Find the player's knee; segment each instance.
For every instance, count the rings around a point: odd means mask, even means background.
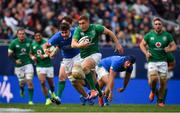
[[[34,75],[33,73],[27,73],[26,76],[27,81],[28,80],[32,80]]]
[[[41,87],[45,87],[45,81],[41,81]]]
[[[152,71],[148,73],[149,79],[149,83],[151,83],[153,81],[158,81],[158,73],[156,71]]]
[[[72,70],[72,75],[70,75],[76,79],[84,79],[85,78],[85,74],[81,66],[79,65],[77,65],[73,67]]]

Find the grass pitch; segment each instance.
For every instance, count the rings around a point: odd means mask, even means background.
[[[180,105],[167,105],[164,107],[159,107],[156,105],[151,105],[127,104],[113,104],[109,106],[100,107],[97,105],[90,106],[88,105],[84,106],[77,104],[68,104],[56,105],[52,105],[46,106],[42,104],[36,104],[31,106],[26,104],[0,104],[0,113],[4,113],[13,112],[20,112],[22,113],[21,109],[22,110],[24,110],[23,112],[28,112],[28,113],[35,112],[149,112],[180,112]]]

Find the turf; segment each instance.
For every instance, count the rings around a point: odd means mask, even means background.
[[[14,108],[25,109],[29,109],[33,111],[34,112],[180,112],[180,105],[167,105],[164,107],[159,107],[155,105],[142,105],[136,104],[138,105],[132,104],[115,104],[108,106],[100,107],[97,105],[90,106],[88,105],[84,106],[77,104],[71,104],[55,105],[46,106],[42,104],[36,104],[31,106],[26,104],[0,104],[0,109],[9,108],[7,109]]]

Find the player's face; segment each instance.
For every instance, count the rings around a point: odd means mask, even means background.
[[[20,41],[24,41],[25,37],[25,31],[24,30],[20,30],[17,32],[17,36]]]
[[[34,35],[36,36],[34,37],[36,42],[40,42],[42,38],[41,36],[42,35],[38,33]]]
[[[160,32],[162,31],[163,26],[161,21],[157,20],[155,21],[154,22],[154,30],[159,33]]]
[[[82,30],[83,31],[87,31],[87,30],[89,27],[89,21],[83,20],[83,19],[79,21],[79,25]]]
[[[124,68],[127,68],[131,66],[132,65],[130,61],[125,61],[124,66]]]
[[[70,33],[70,31],[68,30],[66,31],[61,31],[61,36],[65,39],[67,39],[69,37]]]

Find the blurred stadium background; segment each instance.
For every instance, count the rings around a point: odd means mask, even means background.
[[[146,73],[146,61],[138,46],[145,33],[147,33],[152,27],[151,23],[151,19],[155,16],[160,17],[164,21],[165,29],[172,34],[176,43],[178,47],[177,51],[174,53],[176,60],[176,66],[173,74],[173,78],[168,82],[168,86],[169,90],[167,100],[167,104],[180,104],[180,90],[176,90],[180,85],[180,61],[177,59],[180,58],[180,1],[176,0],[40,0],[0,0],[0,103],[27,103],[27,98],[22,99],[19,95],[18,81],[13,72],[14,63],[7,56],[7,50],[9,42],[15,38],[16,30],[20,27],[25,27],[28,38],[32,38],[34,31],[40,31],[46,39],[49,37],[57,31],[58,31],[59,22],[63,16],[70,15],[74,20],[74,26],[77,26],[77,20],[81,14],[88,14],[92,23],[97,23],[102,24],[113,31],[117,36],[120,42],[125,49],[125,54],[132,54],[136,56],[137,60],[133,77],[129,84],[126,91],[120,94],[115,90],[114,99],[112,103],[117,104],[149,104],[148,100],[149,88],[147,82]],[[116,54],[113,51],[114,46],[112,41],[107,35],[102,35],[100,39],[100,44],[102,53],[104,57]],[[75,90],[68,82],[64,91],[62,101],[64,103],[79,103],[79,96]],[[39,82],[36,75],[34,79],[35,87],[35,94],[34,103],[41,103],[45,101],[42,95]],[[57,87],[58,77],[59,61],[61,60],[61,56],[57,55],[53,61],[55,68],[55,82]],[[115,88],[122,86],[122,80],[117,78],[115,82],[116,85]]]

